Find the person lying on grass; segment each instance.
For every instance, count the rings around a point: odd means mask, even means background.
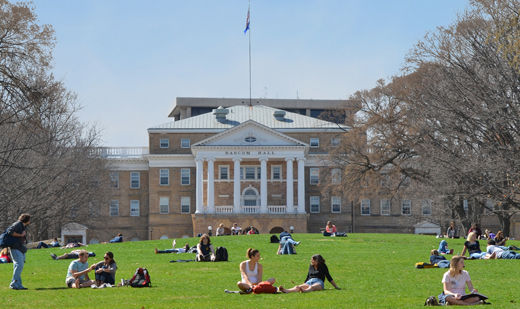
[[[92,265],[90,269],[95,271],[96,286],[101,286],[102,284],[106,284],[115,285],[115,276],[117,268],[117,265],[113,257],[114,257],[113,252],[107,251],[104,256],[104,260]]]
[[[74,288],[89,287],[93,284],[95,284],[95,282],[89,278],[88,274],[91,270],[87,262],[89,257],[88,252],[84,250],[80,250],[78,259],[71,262],[68,268],[66,279],[66,285],[70,288]]]
[[[286,289],[282,286],[278,287],[283,293],[300,292],[304,293],[309,292],[323,290],[324,288],[324,283],[325,277],[333,285],[335,289],[340,290],[340,287],[335,283],[330,274],[327,266],[324,259],[321,255],[317,254],[311,257],[309,269],[308,274],[303,284],[292,287],[294,288]]]
[[[175,238],[172,242],[172,249],[159,250],[156,248],[155,247],[155,252],[156,254],[169,253],[187,253],[190,249],[190,247],[188,243],[186,243],[184,247],[180,248],[176,248],[176,242]]]
[[[263,268],[259,262],[260,258],[260,253],[258,249],[249,248],[246,253],[248,260],[241,262],[239,267],[241,275],[241,281],[237,282],[237,285],[240,290],[245,293],[252,293],[253,289],[258,283],[262,282]],[[272,284],[276,283],[274,278],[273,278],[266,280]]]
[[[437,264],[439,268],[448,268],[450,262],[443,256],[439,254],[438,250],[434,249],[430,251],[430,263],[433,264]]]
[[[466,284],[470,293],[476,293],[478,292],[473,286],[468,272],[464,270],[464,256],[452,256],[450,263],[450,268],[443,276],[442,280],[443,286],[443,293],[439,296],[440,302],[450,305],[476,305],[481,303],[479,296],[468,298],[463,300],[460,298],[466,294],[465,290]]]
[[[495,240],[491,239],[488,240],[487,252],[490,256],[491,259],[520,259],[520,255],[516,252],[510,250],[509,251],[507,247],[497,246]]]
[[[203,234],[200,238],[200,240],[197,246],[197,252],[196,261],[215,261],[215,251],[211,243],[210,238],[208,234]]]
[[[78,249],[77,250],[73,250],[69,253],[64,253],[64,254],[60,256],[56,256],[53,252],[49,255],[55,260],[68,259],[76,259],[79,257],[79,253],[86,250]],[[90,257],[94,257],[97,255],[93,252],[87,252],[88,256]]]

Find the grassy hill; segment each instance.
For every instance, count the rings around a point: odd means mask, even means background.
[[[438,246],[439,240],[433,237],[401,234],[352,234],[347,238],[329,238],[316,234],[294,234],[294,238],[302,243],[297,248],[297,255],[285,256],[276,255],[277,244],[269,243],[269,234],[218,237],[212,237],[213,246],[225,246],[229,253],[230,262],[206,263],[168,263],[173,259],[184,259],[193,258],[195,254],[154,254],[154,248],[164,249],[171,246],[171,240],[161,240],[110,244],[88,245],[87,250],[96,252],[97,257],[89,259],[89,263],[100,261],[105,251],[112,251],[118,264],[116,282],[122,278],[129,279],[137,267],[145,267],[150,271],[153,287],[140,289],[127,287],[100,289],[87,288],[78,290],[65,288],[65,277],[70,260],[55,261],[50,258],[50,253],[62,254],[69,251],[60,249],[29,250],[22,278],[27,291],[13,291],[8,288],[12,273],[12,264],[0,264],[0,294],[6,308],[214,308],[389,308],[422,307],[425,299],[431,295],[438,295],[442,289],[441,279],[445,269],[414,269],[414,263],[428,260],[430,250]],[[275,277],[278,285],[289,287],[305,279],[311,255],[318,253],[324,257],[333,278],[343,290],[334,290],[329,283],[325,283],[325,290],[306,294],[249,295],[225,294],[224,289],[236,290],[236,283],[240,278],[238,267],[249,247],[260,249],[264,271],[264,278]],[[465,262],[475,288],[489,297],[494,308],[520,307],[520,260],[480,260]],[[449,247],[461,252],[463,240],[448,240]],[[198,239],[177,239],[178,247],[186,242],[193,246]],[[519,247],[520,241],[510,241]]]

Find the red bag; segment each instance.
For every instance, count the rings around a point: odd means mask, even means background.
[[[277,292],[277,288],[274,286],[268,281],[262,281],[252,289],[254,294],[269,293],[275,293]]]

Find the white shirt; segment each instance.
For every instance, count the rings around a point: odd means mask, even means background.
[[[465,295],[465,287],[467,282],[471,281],[468,271],[462,270],[462,272],[454,277],[450,276],[450,271],[447,271],[444,275],[442,281],[442,283],[449,283],[450,291],[451,292],[456,294]]]

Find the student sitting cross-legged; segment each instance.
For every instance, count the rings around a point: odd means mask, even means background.
[[[104,284],[108,284],[113,285],[115,284],[115,276],[117,268],[117,265],[114,259],[114,256],[112,252],[109,251],[104,254],[104,260],[92,265],[90,269],[95,271],[96,286],[100,286]]]
[[[66,279],[66,283],[69,288],[74,288],[89,287],[96,282],[90,280],[88,274],[91,270],[88,264],[88,252],[82,249],[79,253],[79,258],[71,262],[68,268]]]
[[[450,269],[444,275],[442,279],[443,287],[443,293],[439,295],[439,299],[442,304],[453,305],[476,305],[482,303],[478,296],[461,299],[466,294],[465,289],[467,284],[468,290],[472,293],[476,293],[477,291],[473,286],[468,272],[464,270],[464,256],[453,256],[450,262]]]
[[[263,268],[259,262],[260,258],[260,253],[258,249],[249,248],[246,253],[248,260],[241,262],[239,267],[241,275],[241,281],[237,282],[238,287],[242,292],[247,293],[251,293],[256,285],[262,282]],[[271,285],[274,284],[275,280],[273,277],[267,280]]]

